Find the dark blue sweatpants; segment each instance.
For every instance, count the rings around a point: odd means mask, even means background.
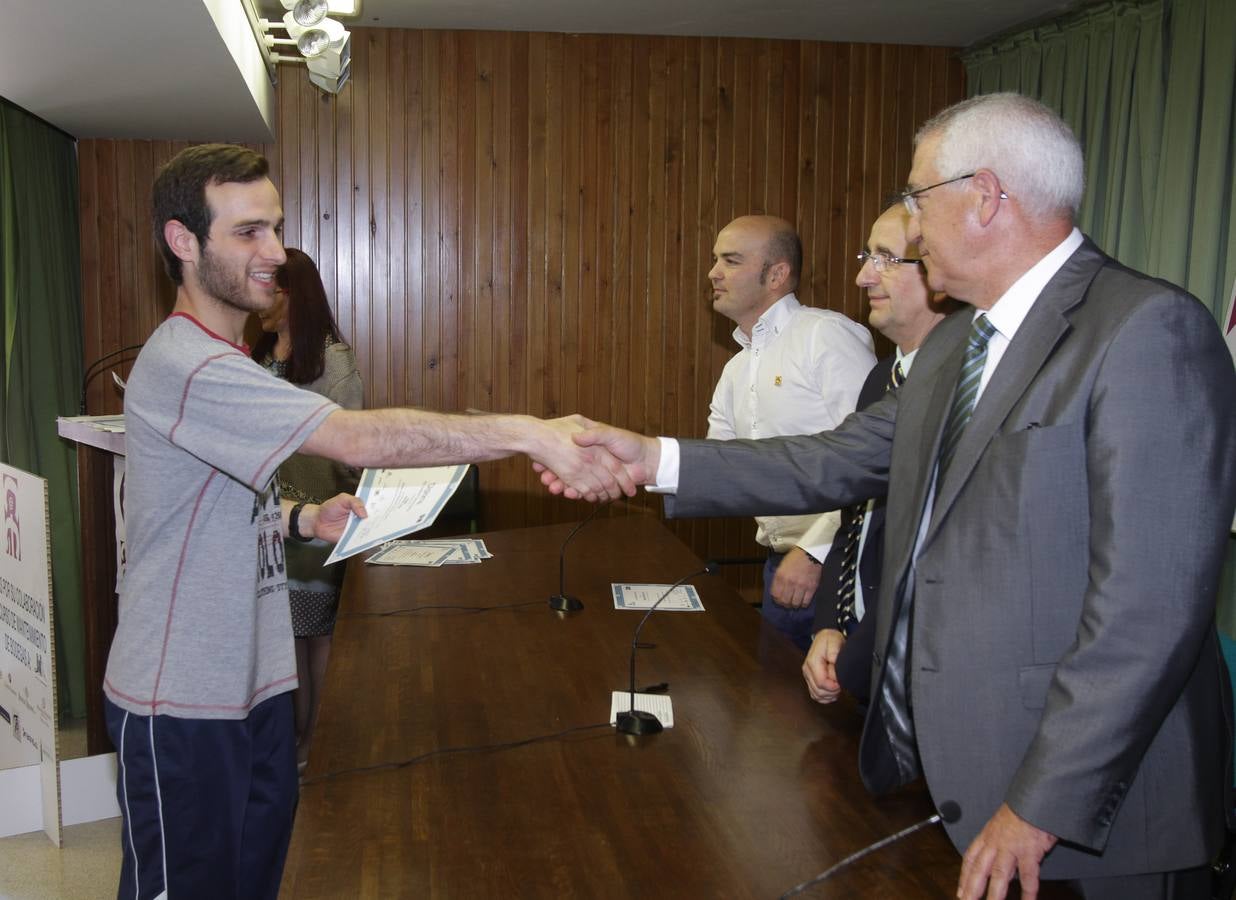
[[[118,896],[121,900],[157,898],[228,900],[276,899],[290,837],[298,787],[291,693],[285,693],[261,703],[243,720],[184,719],[165,715],[150,717],[130,713],[105,700],[106,725],[118,755],[117,792],[123,818],[122,845],[124,854]]]

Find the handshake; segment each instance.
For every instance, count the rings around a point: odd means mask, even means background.
[[[638,486],[655,482],[660,456],[660,442],[656,439],[593,421],[577,414],[553,420],[532,420],[530,445],[526,451],[545,486],[554,494],[593,502],[616,499],[622,495],[633,496]]]

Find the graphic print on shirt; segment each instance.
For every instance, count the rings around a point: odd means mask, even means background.
[[[255,493],[251,521],[258,523],[257,574],[257,596],[259,600],[283,587],[285,583],[285,562],[282,531],[282,518],[278,480],[272,477],[266,490],[260,493]]]

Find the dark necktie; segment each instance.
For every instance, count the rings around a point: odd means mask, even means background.
[[[878,700],[885,729],[904,782],[908,782],[920,774],[915,735],[909,697],[909,645],[913,578],[911,574],[909,588],[904,597],[890,636],[884,672]],[[997,331],[985,315],[980,315],[974,320],[967,344],[960,374],[943,432],[935,484],[940,485],[961,435],[972,416],[986,359],[988,341]]]
[[[840,629],[847,637],[859,621],[855,615],[856,593],[856,581],[860,556],[860,541],[868,503],[864,501],[847,508],[844,513],[842,564],[838,582],[837,621]],[[905,378],[900,361],[897,361],[891,371],[887,390],[899,388]]]

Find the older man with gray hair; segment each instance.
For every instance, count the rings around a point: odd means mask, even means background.
[[[575,437],[582,445],[606,445],[625,461],[632,477],[671,494],[666,507],[675,516],[785,513],[836,506],[888,491],[887,522],[870,704],[860,754],[860,773],[871,790],[887,791],[923,775],[937,804],[956,803],[961,815],[947,829],[964,856],[957,895],[964,900],[1001,899],[1016,876],[1024,898],[1037,896],[1040,878],[1072,881],[1088,900],[1209,897],[1207,865],[1221,839],[1230,802],[1231,702],[1214,623],[1216,592],[1236,496],[1236,374],[1210,311],[1181,289],[1120,266],[1073,226],[1083,187],[1082,150],[1066,124],[1038,102],[1009,93],[974,97],[932,118],[918,134],[905,202],[931,287],[971,305],[934,328],[915,360],[914,377],[831,433],[757,441],[680,442],[598,427]]]

